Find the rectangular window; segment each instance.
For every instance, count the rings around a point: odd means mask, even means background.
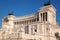
[[[36,31],[37,33],[37,25],[33,25],[31,28],[31,32],[32,36]]]
[[[43,21],[47,21],[47,12],[46,12],[44,13],[43,14]]]
[[[37,25],[34,25],[34,31],[37,32]]]
[[[39,21],[39,14],[37,14],[37,21]],[[38,11],[38,13],[39,13],[39,12]]]
[[[33,21],[31,22],[36,22],[36,18],[31,20]]]
[[[45,13],[43,13],[43,21],[45,21]]]
[[[25,26],[25,33],[28,34],[29,32],[29,26],[27,26],[29,25]]]
[[[33,25],[31,28],[31,34],[35,34],[33,32]]]
[[[43,33],[42,28],[43,25],[41,25],[43,24],[39,25],[39,29],[40,33]]]
[[[42,12],[41,14],[41,22],[42,20]]]
[[[47,11],[46,13],[46,22],[47,20]]]

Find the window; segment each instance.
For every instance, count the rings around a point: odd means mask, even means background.
[[[37,32],[37,25],[34,25],[34,31]]]
[[[41,22],[42,20],[42,12],[41,14]]]
[[[33,25],[31,28],[31,34],[33,34]]]
[[[37,25],[33,25],[31,28],[31,32],[32,36],[36,31],[37,33]]]
[[[39,14],[37,14],[37,21],[39,21]]]
[[[47,12],[46,12],[44,13],[43,14],[43,21],[47,21]]]
[[[47,22],[47,12],[45,13],[46,19]]]
[[[39,25],[39,32],[42,33],[43,33],[42,28],[43,25],[41,25],[43,24]]]
[[[45,13],[43,13],[43,21],[45,21]]]
[[[32,22],[35,22],[36,21],[36,17],[35,19],[32,19]]]
[[[29,25],[25,26],[25,33],[28,34],[29,32],[29,26],[27,26]]]

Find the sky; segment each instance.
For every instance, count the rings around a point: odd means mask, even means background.
[[[49,0],[0,0],[0,29],[2,26],[2,21],[3,17],[8,15],[8,13],[13,12],[14,16],[22,16],[32,14],[37,12],[40,8],[44,6],[44,2],[45,3]],[[57,17],[56,21],[57,20],[60,26],[60,0],[50,0],[52,5],[56,8],[56,19]]]

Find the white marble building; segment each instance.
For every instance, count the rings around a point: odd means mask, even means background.
[[[0,40],[60,40],[59,38],[60,38],[59,34],[60,36],[60,27],[59,27],[57,22],[56,19],[56,10],[54,6],[48,3],[46,4],[42,7],[41,6],[40,10],[37,10],[39,11],[34,14],[29,15],[20,17],[17,17],[10,13],[9,15],[4,17],[2,20],[2,28],[0,30]]]

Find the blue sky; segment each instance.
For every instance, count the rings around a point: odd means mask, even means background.
[[[41,8],[44,4],[44,3],[48,1],[46,0],[0,0],[0,26],[2,26],[2,19],[3,17],[8,15],[9,12],[13,12],[15,16],[22,16],[30,14],[32,14],[38,11],[40,7]],[[59,23],[60,25],[60,0],[50,0],[52,5],[54,5],[57,11],[56,13],[57,15],[57,20]]]

